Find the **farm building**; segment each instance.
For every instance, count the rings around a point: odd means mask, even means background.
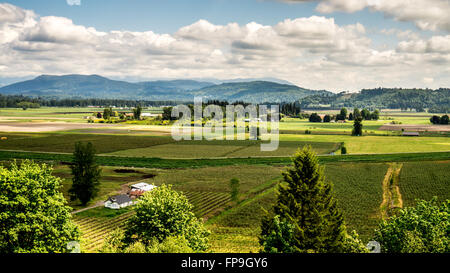
[[[135,190],[140,190],[146,192],[150,191],[156,188],[156,186],[145,183],[139,183],[137,184],[131,185],[131,189],[132,191]]]
[[[412,136],[416,137],[420,136],[419,132],[403,132],[403,134],[401,135],[406,136]]]
[[[144,113],[143,114],[142,112],[141,117],[158,117],[163,115],[160,114],[145,113]]]
[[[134,189],[129,192],[129,195],[131,199],[135,199],[139,198],[145,194],[145,191],[136,189]]]
[[[106,201],[104,206],[107,208],[114,209],[118,209],[127,207],[132,205],[133,203],[132,199],[127,195],[123,194],[122,195],[118,195],[110,197],[107,201]]]

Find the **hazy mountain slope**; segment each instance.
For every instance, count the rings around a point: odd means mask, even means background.
[[[253,82],[226,83],[203,88],[193,92],[196,96],[202,96],[209,99],[226,99],[232,101],[261,102],[274,102],[295,101],[310,95],[328,93],[325,91],[315,91],[302,88],[292,85],[280,84],[272,82],[260,81]]]
[[[265,81],[226,83],[218,85],[208,82],[189,80],[151,81],[147,82],[131,83],[123,81],[117,81],[96,75],[87,76],[81,75],[51,76],[44,75],[31,80],[17,83],[0,88],[0,94],[13,95],[22,95],[34,97],[61,98],[97,98],[120,99],[165,100],[185,100],[192,101],[195,96],[202,96],[206,99],[214,99],[235,101],[258,102],[274,102],[293,101],[314,94],[318,94],[329,93],[325,91],[314,91],[297,87],[297,86]]]

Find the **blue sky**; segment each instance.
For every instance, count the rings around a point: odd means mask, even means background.
[[[337,91],[382,86],[427,87],[434,88],[449,85],[450,41],[450,4],[447,0],[266,0],[40,0],[12,0],[0,4],[0,49],[5,57],[0,62],[0,85],[20,79],[33,77],[42,74],[63,74],[67,73],[98,74],[121,79],[207,78],[239,78],[276,77],[310,88]],[[68,5],[69,2],[80,1],[80,5]]]
[[[240,24],[245,24],[253,21],[263,24],[272,25],[287,18],[307,17],[321,14],[315,10],[317,3],[311,2],[292,4],[275,1],[251,0],[127,0],[82,0],[81,5],[68,5],[65,0],[41,0],[37,1],[21,0],[7,1],[23,8],[34,10],[40,16],[60,16],[70,18],[77,24],[94,27],[101,31],[122,30],[144,31],[151,30],[160,33],[171,33],[183,26],[191,24],[200,19],[204,19],[215,24],[226,24],[230,22],[236,22]],[[338,24],[353,24],[358,22],[376,28],[388,28],[411,29],[415,26],[409,22],[400,22],[390,19],[386,19],[381,12],[369,12],[368,8],[350,15],[344,12],[337,12],[327,16],[333,16]]]

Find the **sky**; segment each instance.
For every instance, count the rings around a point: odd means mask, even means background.
[[[190,0],[42,0],[38,1],[19,0],[0,3],[0,86],[45,74],[59,75],[68,74],[96,74],[116,79],[130,80],[173,79],[189,79],[280,78],[305,88],[338,92],[378,87],[433,88],[450,87],[450,0]]]

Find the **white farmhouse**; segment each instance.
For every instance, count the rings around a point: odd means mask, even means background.
[[[119,209],[127,207],[133,205],[133,201],[132,200],[128,195],[122,194],[123,195],[118,195],[110,197],[107,201],[106,201],[104,206],[107,208],[114,209]]]
[[[157,187],[158,186],[148,184],[146,183],[137,183],[139,184],[131,185],[131,190],[137,190],[147,192],[151,191]]]

